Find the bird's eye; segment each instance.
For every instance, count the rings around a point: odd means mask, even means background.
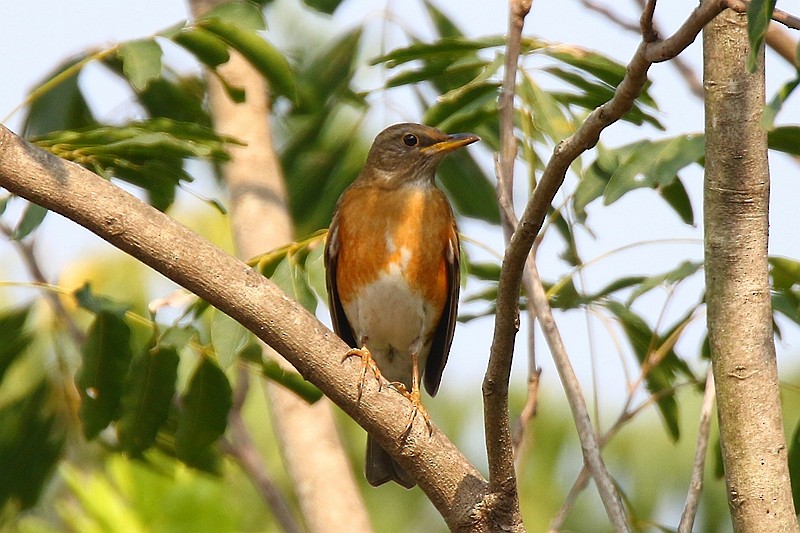
[[[419,144],[419,140],[418,139],[415,135],[411,134],[408,134],[404,135],[403,140],[404,144],[410,147],[415,146]]]

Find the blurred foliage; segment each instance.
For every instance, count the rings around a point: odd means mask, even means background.
[[[275,42],[266,22],[280,7],[276,2],[238,0],[220,6],[197,20],[180,22],[155,34],[73,56],[54,68],[28,96],[23,133],[31,142],[102,175],[138,186],[152,205],[175,216],[178,193],[194,180],[217,174],[239,140],[214,132],[206,105],[205,81],[197,74],[177,73],[164,50],[178,46],[223,83],[232,100],[245,101],[248,95],[216,71],[237,51],[259,71],[271,88],[274,137],[288,189],[290,207],[299,240],[250,260],[250,264],[313,313],[326,297],[323,258],[325,232],[339,194],[357,177],[369,147],[374,96],[400,92],[414,101],[424,122],[449,131],[474,131],[492,153],[499,149],[497,99],[500,91],[505,37],[469,37],[433,2],[420,0],[434,37],[424,39],[402,28],[404,43],[380,54],[370,40],[369,21],[342,31],[329,16],[345,1],[304,0],[305,16],[326,21],[329,34],[288,36],[289,42]],[[263,356],[254,336],[225,314],[180,291],[145,304],[166,291],[132,263],[110,263],[97,256],[46,290],[60,299],[65,311],[53,313],[44,299],[27,306],[0,306],[0,523],[24,531],[231,531],[274,530],[277,526],[241,471],[233,466],[220,445],[234,401],[233,369],[239,364],[290,389],[310,403],[320,399],[320,390]],[[552,307],[562,312],[592,311],[612,324],[621,345],[638,363],[628,398],[645,399],[637,406],[626,405],[619,420],[636,415],[636,423],[609,429],[606,456],[627,499],[637,530],[668,529],[686,493],[699,407],[697,353],[681,353],[678,341],[703,304],[703,294],[672,323],[640,314],[636,304],[659,288],[671,292],[700,275],[702,263],[665,255],[662,271],[607,277],[599,289],[588,290],[581,277],[595,262],[584,258],[577,234],[595,235],[591,213],[642,190],[660,200],[685,224],[694,225],[696,216],[681,174],[704,161],[704,138],[699,132],[645,140],[619,146],[599,145],[572,164],[563,203],[551,206],[542,237],[559,243],[565,271],[545,284]],[[611,98],[627,67],[600,53],[571,45],[524,38],[515,106],[515,130],[529,190],[535,187],[549,153],[577,129],[587,113]],[[522,513],[530,530],[543,530],[561,506],[580,465],[575,432],[560,396],[544,389],[519,469]],[[494,197],[494,176],[484,154],[463,150],[445,159],[437,176],[459,215],[498,229],[500,217]],[[445,524],[420,492],[389,486],[363,492],[377,528],[387,532],[443,530]],[[444,395],[429,407],[434,418],[478,466],[485,461],[476,437],[482,418],[475,390],[467,397]],[[130,88],[131,118],[115,123],[100,120],[84,90],[84,67],[92,63]],[[469,278],[460,320],[465,322],[493,315],[501,261],[472,260],[468,249],[464,269]],[[775,256],[769,260],[775,312],[800,326],[800,262]],[[275,480],[284,492],[292,492],[258,392],[249,394],[243,413]],[[0,220],[9,237],[24,244],[34,241],[48,211],[16,198],[1,197]],[[800,74],[775,94],[764,115],[771,149],[800,156],[800,126],[774,123],[785,101],[799,83]],[[708,479],[697,531],[726,531],[724,482]],[[592,490],[581,493],[565,524],[568,530],[601,531],[606,518]],[[652,132],[664,129],[648,83],[623,120]],[[342,415],[340,423],[354,465],[363,462],[363,431]],[[763,21],[774,2],[751,2],[751,40],[763,39]],[[371,68],[385,73],[384,86],[362,93],[356,78]],[[800,480],[800,423],[789,448],[792,477]],[[203,198],[215,209],[214,231],[226,220],[221,200]],[[512,413],[521,411],[523,386],[512,390]],[[787,413],[800,412],[798,394],[786,394]],[[195,219],[194,229],[209,229]],[[682,467],[663,469],[666,461]]]

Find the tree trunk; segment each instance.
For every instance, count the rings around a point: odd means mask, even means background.
[[[706,100],[706,173],[704,189],[705,257],[708,331],[717,390],[719,424],[728,496],[734,531],[798,532],[798,528],[792,500],[782,419],[772,322],[772,314],[767,262],[769,181],[766,131],[759,125],[765,100],[763,50],[755,74],[747,73],[745,63],[749,49],[745,15],[726,10],[704,29],[704,81]]]
[[[268,89],[261,75],[238,54],[232,53],[230,61],[218,69],[227,83],[246,90],[246,101],[240,104],[231,101],[219,80],[211,76],[207,77],[210,106],[215,130],[244,141],[247,145],[231,148],[231,160],[223,167],[230,198],[230,210],[234,236],[239,256],[246,259],[281,246],[293,240],[293,225],[289,215],[281,169],[273,147],[269,125]],[[268,382],[266,387],[284,462],[294,486],[306,525],[312,532],[371,531],[369,519],[351,467],[339,439],[330,402],[325,397],[312,406],[281,386]],[[195,16],[222,2],[218,0],[189,0]],[[265,356],[277,359],[288,368],[292,366],[265,344]]]

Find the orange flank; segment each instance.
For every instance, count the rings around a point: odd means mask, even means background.
[[[399,267],[410,288],[418,292],[435,308],[437,316],[444,307],[448,292],[447,265],[446,254],[450,241],[455,239],[449,205],[443,193],[435,188],[408,187],[399,189],[385,189],[373,187],[353,187],[343,196],[339,209],[339,222],[340,242],[338,277],[339,296],[346,305],[357,295],[359,289],[373,282],[395,265]]]

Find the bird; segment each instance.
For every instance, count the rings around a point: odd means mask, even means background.
[[[453,211],[445,195],[435,184],[436,169],[446,155],[481,139],[473,134],[446,134],[436,128],[414,123],[400,123],[388,127],[376,136],[359,175],[338,199],[326,240],[324,255],[329,306],[334,330],[352,349],[344,354],[342,362],[352,357],[361,358],[361,372],[357,387],[360,401],[367,372],[374,374],[380,392],[381,376],[411,401],[412,409],[402,439],[406,440],[416,416],[421,416],[432,432],[430,419],[421,402],[420,379],[431,397],[437,393],[454,335],[460,286],[460,257],[459,238]],[[368,434],[365,473],[368,482],[375,487],[392,480],[409,489],[416,484],[413,478]]]

